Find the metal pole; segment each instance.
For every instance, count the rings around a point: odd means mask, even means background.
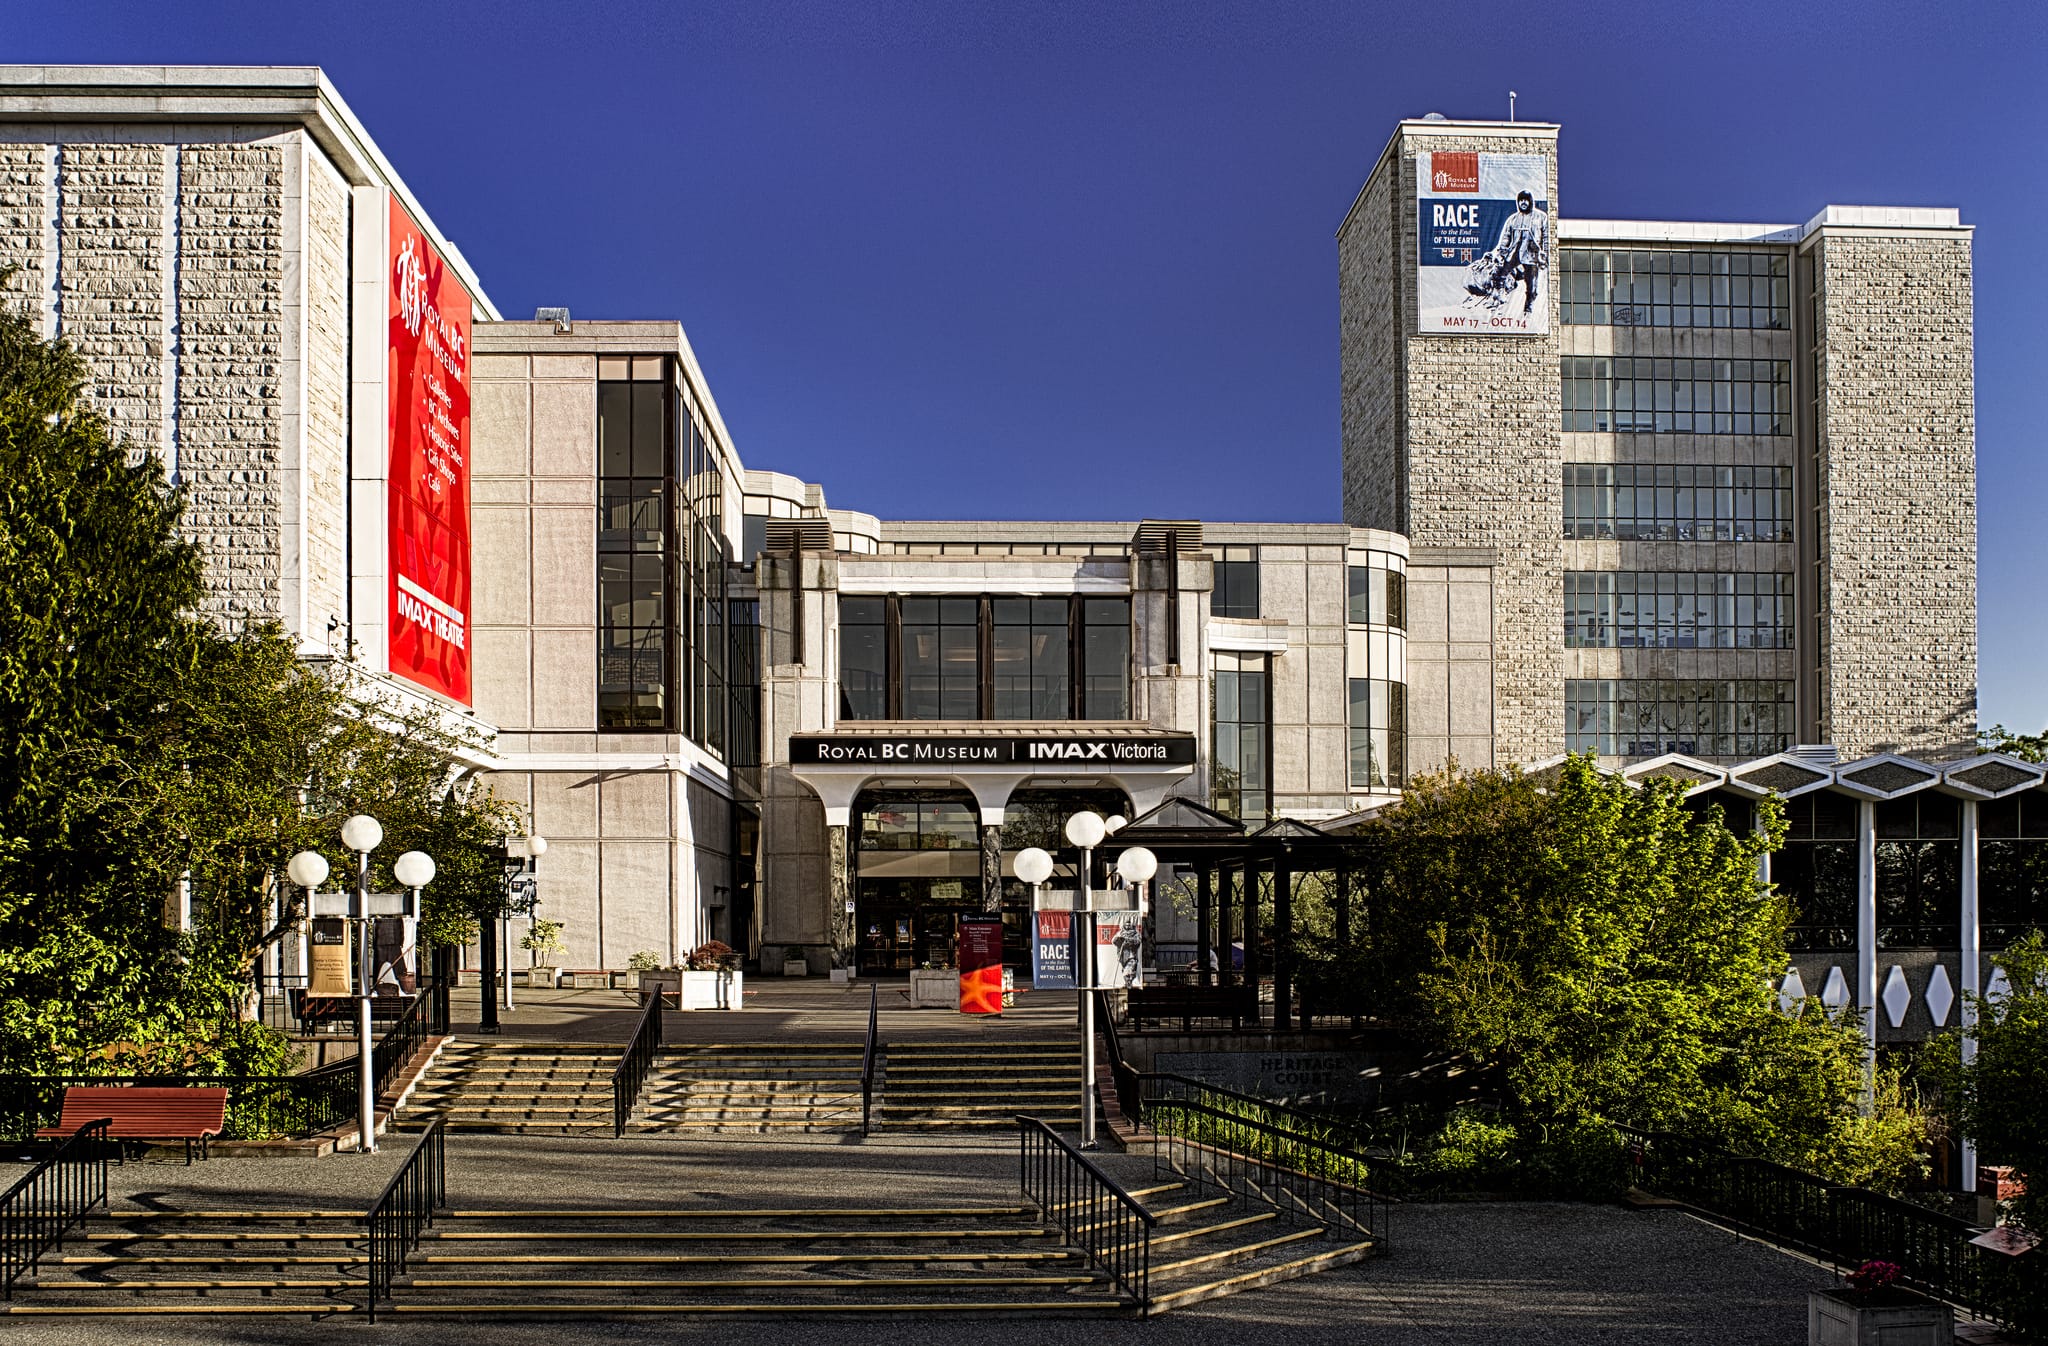
[[[1092,905],[1092,849],[1082,848],[1078,907],[1085,915],[1085,943],[1077,952],[1076,978],[1081,1001],[1082,1071],[1080,1136],[1082,1149],[1096,1148],[1094,1005],[1095,920]]]
[[[515,1008],[512,993],[513,945],[510,938],[511,928],[509,911],[501,917],[498,924],[503,938],[504,957],[503,1008],[509,1012]]]
[[[372,1027],[372,1002],[374,963],[372,947],[373,926],[368,916],[367,885],[370,855],[359,851],[359,867],[356,897],[356,923],[359,934],[359,1011],[358,1015],[359,1087],[359,1153],[376,1153],[374,1132],[375,1092]]]

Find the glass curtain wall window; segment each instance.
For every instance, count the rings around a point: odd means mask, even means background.
[[[1247,822],[1263,822],[1271,816],[1271,784],[1270,655],[1217,651],[1212,682],[1212,805],[1219,811]]]
[[[1210,615],[1229,618],[1255,618],[1260,617],[1258,551],[1257,546],[1220,546],[1215,548],[1214,575]]]
[[[1354,565],[1348,566],[1348,624],[1353,625],[1381,625],[1405,629],[1405,572],[1376,563],[1379,555],[1375,553],[1375,564],[1367,566]]]
[[[1981,940],[1984,949],[2003,949],[2031,930],[2048,930],[2048,791],[2030,790],[2011,797],[1979,803],[1979,883]]]
[[[1564,538],[1624,541],[1792,541],[1792,472],[1790,467],[1568,463],[1563,466]]]
[[[1353,789],[1397,789],[1405,784],[1405,684],[1377,678],[1349,679],[1350,724],[1349,777]]]
[[[729,603],[728,618],[729,648],[728,669],[731,711],[731,721],[728,746],[728,760],[735,768],[754,768],[760,766],[759,721],[760,680],[759,675],[760,630],[758,600],[734,600]]]
[[[1785,251],[1734,251],[1624,250],[1573,247],[1559,250],[1560,321],[1566,325],[1783,330],[1789,326],[1789,263]]]
[[[1787,936],[1788,949],[1813,952],[1855,949],[1857,941],[1856,900],[1857,872],[1857,801],[1830,791],[1820,790],[1785,801],[1788,841],[1771,859],[1771,878],[1793,909]]]
[[[1954,948],[1960,945],[1961,859],[1961,800],[1945,795],[1926,791],[1903,799],[1877,802],[1874,807],[1878,943],[1881,948],[1915,947]]]
[[[1788,574],[1668,572],[1567,572],[1564,577],[1564,636],[1566,648],[1721,649],[1789,649],[1792,644],[1792,576]]]
[[[598,727],[610,729],[675,729],[672,650],[674,635],[668,597],[676,558],[672,526],[675,470],[670,430],[671,386],[666,360],[661,357],[605,358],[598,383],[598,613]]]
[[[840,718],[848,720],[1122,720],[1130,717],[1131,603],[1124,597],[1034,596],[924,597],[906,596],[845,596],[840,599]]]
[[[725,754],[729,705],[726,573],[730,553],[724,537],[724,477],[716,444],[679,390],[678,404],[689,412],[678,426],[678,456],[688,464],[686,493],[690,550],[688,567],[692,681],[691,737],[715,754]]]
[[[1770,436],[1791,435],[1791,395],[1788,360],[1567,356],[1561,358],[1562,427],[1563,431]]]
[[[1792,731],[1792,683],[1777,680],[1566,679],[1566,747],[1569,752],[1592,751],[1603,756],[1650,757],[1672,752],[1705,757],[1760,757],[1788,748]]]

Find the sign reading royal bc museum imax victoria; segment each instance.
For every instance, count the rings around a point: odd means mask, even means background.
[[[459,279],[394,197],[389,206],[388,394],[389,398],[389,668],[393,674],[466,706],[471,704],[471,670],[466,628],[471,584],[469,468],[471,299]]]
[[[1111,768],[1190,766],[1196,761],[1193,737],[1154,737],[1108,738],[1023,736],[1012,738],[929,736],[791,736],[789,757],[793,765],[906,767],[929,766],[1091,766]]]
[[[1419,256],[1416,272],[1420,334],[1541,335],[1549,332],[1549,275],[1552,238],[1548,207],[1546,160],[1542,155],[1428,151],[1417,156]]]

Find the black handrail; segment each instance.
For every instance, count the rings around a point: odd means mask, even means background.
[[[417,996],[374,1046],[372,1059],[374,1084],[377,1097],[382,1098],[396,1085],[399,1072],[426,1043],[429,1036],[426,1011],[429,1004],[427,996]]]
[[[862,1069],[862,1132],[864,1136],[871,1133],[871,1112],[874,1072],[878,1051],[878,983],[870,982],[871,998]]]
[[[1069,1242],[1081,1248],[1095,1266],[1108,1274],[1143,1314],[1151,1305],[1149,1281],[1151,1238],[1157,1218],[1069,1141],[1040,1119],[1018,1115],[1020,1150],[1020,1189],[1048,1219],[1061,1226]]]
[[[101,1119],[83,1125],[44,1160],[0,1196],[0,1297],[11,1301],[16,1281],[39,1268],[41,1255],[61,1243],[67,1231],[107,1199],[107,1132],[112,1119]]]
[[[1372,1183],[1377,1162],[1351,1128],[1301,1111],[1174,1074],[1140,1073],[1142,1123],[1154,1133],[1155,1171],[1165,1170],[1273,1205],[1289,1222],[1321,1224],[1331,1237],[1370,1236],[1384,1251],[1389,1239],[1389,1201]]]
[[[365,1216],[368,1256],[367,1307],[369,1320],[373,1323],[379,1298],[389,1298],[394,1278],[403,1269],[410,1252],[418,1246],[424,1230],[433,1224],[435,1211],[446,1207],[445,1122],[437,1118],[432,1122]]]
[[[1120,1110],[1125,1118],[1134,1123],[1140,1118],[1142,1100],[1138,1086],[1138,1073],[1123,1056],[1119,1032],[1113,1016],[1106,991],[1084,992],[1098,997],[1096,1023],[1101,1026]]]
[[[627,1122],[662,1041],[662,1002],[660,989],[656,988],[648,993],[641,1018],[612,1077],[614,1136],[620,1139],[625,1133]]]
[[[1965,1221],[1878,1192],[1837,1184],[1822,1176],[1766,1160],[1736,1155],[1683,1136],[1619,1127],[1629,1142],[1630,1180],[1643,1191],[1681,1201],[1719,1222],[1769,1242],[1802,1251],[1843,1269],[1877,1258],[1897,1264],[1909,1286],[1979,1316],[2014,1325],[2029,1312],[2048,1315],[2048,1283],[2029,1265],[2039,1254],[2017,1259],[1976,1246],[1970,1241],[1983,1231]]]

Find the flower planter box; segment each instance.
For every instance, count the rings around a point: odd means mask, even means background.
[[[532,989],[554,989],[557,984],[558,968],[551,966],[539,965],[528,969],[526,975],[526,985]]]
[[[1816,1291],[1809,1294],[1809,1346],[1907,1346],[1951,1346],[1955,1339],[1953,1311],[1949,1306],[1906,1291],[1888,1290],[1864,1297],[1838,1291]]]
[[[852,968],[835,968],[829,970],[829,978],[832,983],[843,985],[852,983],[856,978],[856,970]]]
[[[680,975],[681,1008],[685,1010],[737,1010],[742,1008],[743,990],[743,973],[737,970],[715,970],[709,971],[683,970]]]
[[[957,1009],[959,1005],[959,975],[956,969],[918,969],[910,971],[910,999],[912,1008],[928,1008]]]
[[[567,973],[567,984],[573,989],[609,989],[612,983],[610,972],[602,970],[579,970]]]

